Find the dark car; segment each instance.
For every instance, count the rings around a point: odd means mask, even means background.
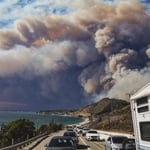
[[[73,138],[62,136],[56,136],[52,138],[50,142],[50,143],[45,146],[46,148],[46,150],[76,150],[76,145],[72,139]]]
[[[77,135],[76,132],[72,131],[68,131],[64,132],[63,136],[71,137],[76,144],[79,143],[79,140]]]
[[[136,150],[136,148],[135,139],[133,138],[129,138],[125,140],[124,139],[123,146],[123,150]]]
[[[66,126],[67,131],[73,131],[73,126]]]

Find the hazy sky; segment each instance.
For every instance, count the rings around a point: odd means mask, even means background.
[[[150,81],[150,25],[149,2],[142,1],[142,3],[135,0],[123,0],[119,1],[105,0],[105,2],[98,0],[9,0],[1,0],[0,3],[0,110],[32,110],[55,109],[60,109],[64,108],[69,109],[80,107],[104,97],[127,99],[127,93],[134,92],[146,83]]]

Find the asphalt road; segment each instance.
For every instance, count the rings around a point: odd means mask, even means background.
[[[102,141],[88,141],[85,139],[86,138],[80,135],[79,138],[79,144],[85,145],[89,145],[91,150],[104,150],[104,142]],[[45,150],[45,148],[46,150],[45,145],[49,143],[49,142],[53,136],[58,136],[63,135],[63,132],[65,131],[59,131],[61,132],[51,134],[51,135],[44,140],[40,143],[33,149],[31,150]]]
[[[63,135],[63,132],[65,131],[61,131],[56,133],[51,134],[44,140],[40,143],[34,148],[31,150],[45,150],[46,149],[45,145],[49,143],[49,142],[53,136],[58,136]]]
[[[85,145],[89,145],[91,150],[104,150],[104,141],[88,141],[84,138],[86,137],[80,136],[79,139],[80,139],[80,143]]]

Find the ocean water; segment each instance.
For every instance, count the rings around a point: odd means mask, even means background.
[[[21,112],[5,111],[0,111],[0,125],[4,124],[8,124],[10,122],[20,118],[26,118],[34,122],[35,123],[35,127],[38,128],[42,125],[44,124],[48,124],[53,121],[53,122],[58,123],[64,124],[65,125],[78,123],[82,121],[82,118],[76,117],[67,116],[63,116],[47,114],[39,114],[35,112]]]

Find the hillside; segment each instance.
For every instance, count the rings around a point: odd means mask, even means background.
[[[105,98],[97,102],[79,109],[73,110],[52,110],[48,110],[40,111],[40,113],[49,114],[62,115],[66,115],[82,117],[89,117],[90,121],[90,127],[93,128],[102,130],[119,131],[127,133],[133,133],[132,122],[130,106],[130,103],[126,101],[117,99],[113,99]]]
[[[73,112],[73,115],[78,116],[85,116],[90,118],[90,122],[91,122],[90,126],[93,128],[97,129],[114,131],[118,131],[131,133],[133,132],[132,125],[132,121],[130,108],[130,104],[127,102],[123,100],[119,100],[115,99],[104,98],[96,103],[92,104],[80,109]]]

